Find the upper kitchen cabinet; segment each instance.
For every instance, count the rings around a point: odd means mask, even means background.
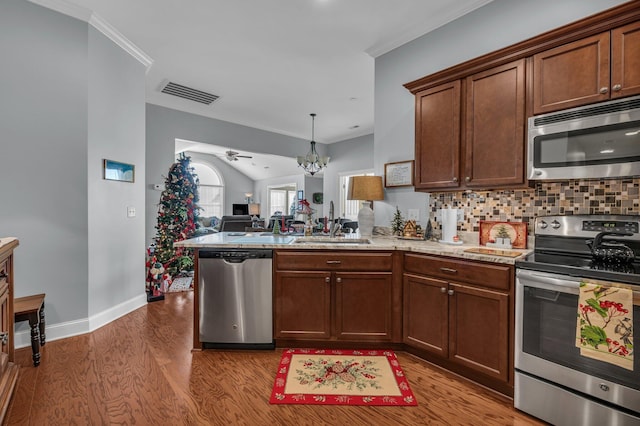
[[[489,189],[515,186],[524,184],[524,163],[525,141],[524,137],[525,109],[525,60],[520,60],[467,77],[465,82],[466,92],[465,106],[466,110],[464,126],[465,133],[464,142],[464,185],[469,188],[484,188]]]
[[[533,114],[540,114],[579,106],[640,93],[640,22],[635,22],[616,29],[585,38],[541,52],[533,56]]]
[[[460,184],[459,180],[460,172],[460,144],[461,84],[458,79],[417,93],[415,97],[416,104],[415,151],[415,175],[414,184],[416,189],[428,190],[442,188],[458,188]]]
[[[522,185],[524,181],[525,61],[519,60],[472,75],[462,80],[451,81],[416,93],[415,187],[419,190],[481,188],[489,189]]]

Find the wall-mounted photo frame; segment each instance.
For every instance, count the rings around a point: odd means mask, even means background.
[[[298,190],[297,193],[297,200],[300,201],[304,199],[304,191],[302,190]]]
[[[315,192],[317,193],[313,193],[312,198],[313,203],[316,204],[323,204],[323,192]]]
[[[131,164],[124,163],[106,159],[103,159],[103,179],[108,180],[121,181],[123,182],[134,183],[135,179],[135,166]]]
[[[392,187],[414,186],[414,160],[413,160],[399,162],[387,163],[384,165],[385,187],[389,188]]]

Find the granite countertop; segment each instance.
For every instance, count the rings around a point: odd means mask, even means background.
[[[298,235],[277,235],[265,233],[223,232],[193,238],[175,243],[175,246],[198,248],[253,248],[288,249],[303,250],[307,249],[344,250],[400,250],[404,251],[445,256],[489,262],[509,264],[514,264],[516,260],[532,251],[528,249],[512,249],[504,250],[480,246],[477,240],[477,234],[471,233],[463,236],[463,243],[459,245],[447,244],[434,241],[416,240],[409,240],[391,236],[382,236],[374,235],[370,240],[369,244],[358,242],[363,240],[356,234],[347,234],[342,237],[331,239],[323,236],[306,237]],[[470,249],[486,251],[485,253],[469,252]]]

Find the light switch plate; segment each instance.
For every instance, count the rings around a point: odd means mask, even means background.
[[[132,218],[136,216],[136,211],[135,207],[129,206],[127,208],[127,216],[128,218]]]
[[[408,220],[414,220],[417,222],[419,219],[419,209],[408,209],[408,213],[407,216]]]

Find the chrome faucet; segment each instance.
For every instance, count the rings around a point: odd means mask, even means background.
[[[334,237],[339,230],[341,229],[341,225],[339,220],[338,219],[338,223],[334,223],[334,205],[333,201],[330,201],[329,212],[329,223],[330,237]]]
[[[333,228],[334,220],[334,204],[332,200],[331,199],[329,206],[329,223],[327,224],[330,231],[330,236],[333,237],[334,235],[334,226]]]

